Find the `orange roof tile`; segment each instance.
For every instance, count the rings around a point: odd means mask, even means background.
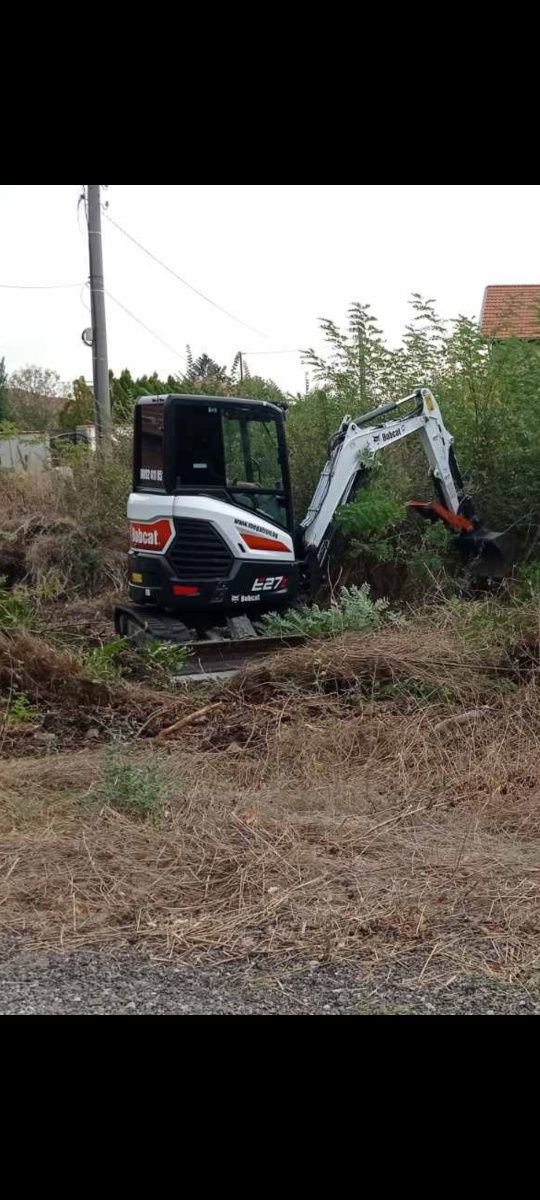
[[[540,285],[490,285],[485,289],[480,319],[480,328],[484,336],[495,339],[509,337],[532,338],[540,338]]]

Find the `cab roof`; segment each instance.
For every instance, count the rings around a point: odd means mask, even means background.
[[[280,400],[269,401],[265,400],[224,396],[216,396],[169,393],[168,394],[142,395],[136,399],[136,405],[174,400],[204,405],[212,404],[221,407],[246,407],[275,410],[280,412],[288,408],[288,404]]]

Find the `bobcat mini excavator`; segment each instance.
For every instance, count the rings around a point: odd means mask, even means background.
[[[286,441],[284,406],[263,401],[194,395],[163,395],[139,397],[135,407],[133,488],[126,508],[130,525],[129,578],[130,604],[115,608],[115,629],[120,634],[138,638],[155,638],[190,647],[190,670],[221,670],[252,657],[303,639],[300,635],[287,638],[261,635],[252,621],[265,611],[287,608],[299,597],[308,598],[329,555],[336,510],[356,497],[375,454],[413,434],[419,434],[438,496],[432,501],[409,501],[410,507],[425,518],[445,521],[476,573],[497,578],[505,573],[503,537],[483,529],[465,492],[452,447],[453,439],[445,427],[438,404],[430,390],[424,388],[353,419],[347,415],[331,439],[326,462],[305,517],[295,529]]]

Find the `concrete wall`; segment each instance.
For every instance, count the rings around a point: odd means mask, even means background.
[[[41,438],[34,436],[17,435],[6,438],[0,438],[0,469],[11,469],[17,471],[40,471],[51,466],[51,457],[48,437]]]

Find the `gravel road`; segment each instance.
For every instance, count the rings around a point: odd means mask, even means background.
[[[198,969],[169,962],[159,965],[134,952],[114,957],[82,951],[66,954],[32,954],[6,949],[0,967],[0,1014],[100,1014],[104,1015],[181,1014],[273,1015],[314,1014],[336,1015],[393,1014],[508,1014],[524,1015],[540,1013],[540,987],[532,990],[491,981],[483,976],[458,979],[447,986],[410,984],[421,969],[410,962],[387,979],[387,970],[379,979],[360,966],[312,966],[301,972],[255,967],[210,965]]]

